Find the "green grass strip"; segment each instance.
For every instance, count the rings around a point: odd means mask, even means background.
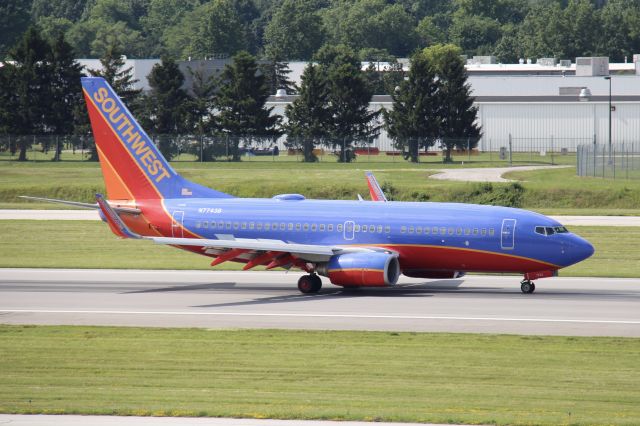
[[[530,425],[585,424],[640,425],[640,371],[637,367],[640,339],[609,338],[537,337],[495,335],[253,330],[226,330],[45,326],[0,326],[0,413],[54,413],[175,416],[213,416],[292,419],[320,419]]]
[[[119,269],[198,269],[239,270],[243,265],[229,262],[214,268],[209,267],[210,259],[167,246],[160,246],[147,241],[125,240],[116,238],[104,223],[97,221],[56,221],[8,220],[0,221],[2,236],[0,243],[0,267],[51,268],[96,268]],[[640,239],[640,227],[576,227],[570,227],[570,230],[588,239],[596,247],[596,253],[592,258],[560,271],[560,276],[640,277],[640,251],[637,246]]]

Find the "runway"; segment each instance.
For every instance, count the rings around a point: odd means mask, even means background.
[[[24,210],[0,209],[0,220],[96,220],[100,220],[97,210]],[[640,216],[550,216],[554,219],[565,225],[570,226],[640,226]]]
[[[325,285],[318,295],[301,295],[296,288],[298,273],[255,272],[6,269],[0,269],[0,324],[62,324],[226,328],[264,328],[503,333],[523,334],[640,337],[640,279],[553,278],[537,281],[537,291],[532,295],[521,294],[518,276],[472,276],[454,280],[423,280],[402,278],[397,288],[363,289],[346,291],[323,280]]]

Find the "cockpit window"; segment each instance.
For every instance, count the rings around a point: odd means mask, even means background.
[[[566,233],[570,232],[563,226],[549,227],[540,226],[536,226],[534,231],[538,234],[549,236],[558,233],[558,234],[562,233]]]

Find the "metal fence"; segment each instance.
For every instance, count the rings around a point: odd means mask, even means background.
[[[591,144],[579,145],[577,153],[577,174],[580,176],[586,176],[619,179],[640,179],[640,142],[632,142],[634,143],[604,144]]]
[[[237,160],[248,161],[302,161],[305,155],[305,140],[285,137],[228,136],[224,135],[150,135],[154,141],[171,161],[198,162]],[[457,139],[452,154],[453,161],[466,163],[489,162],[511,164],[539,163],[544,164],[575,164],[575,140],[567,141],[550,138],[511,138],[507,135],[503,140],[481,140],[475,148],[470,140],[463,138]],[[18,160],[21,147],[26,147],[26,159],[32,161],[85,161],[95,157],[93,138],[89,135],[82,136],[72,135],[0,135],[0,160]],[[386,138],[379,138],[368,140],[334,139],[313,139],[313,154],[316,160],[322,162],[344,161],[343,156],[348,155],[350,160],[361,162],[403,162],[410,157],[408,148]],[[422,163],[436,163],[444,161],[443,141],[436,140],[429,143],[421,140],[417,160]]]

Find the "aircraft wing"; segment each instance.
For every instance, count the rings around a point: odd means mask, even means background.
[[[387,200],[385,195],[372,172],[366,171],[366,176],[369,189],[371,198],[373,201],[377,201],[386,202]]]
[[[302,244],[278,240],[235,238],[229,235],[221,235],[221,239],[209,239],[142,236],[130,230],[110,205],[104,199],[102,195],[96,194],[97,203],[113,232],[123,238],[143,239],[150,240],[157,244],[185,247],[200,247],[204,253],[218,257],[212,262],[212,266],[231,260],[242,261],[247,263],[244,269],[249,269],[255,266],[268,264],[267,269],[280,266],[284,267],[295,266],[305,269],[307,262],[319,262],[328,261],[333,255],[351,252],[368,252],[385,251],[384,249],[378,248],[351,246],[347,247],[339,246]]]

